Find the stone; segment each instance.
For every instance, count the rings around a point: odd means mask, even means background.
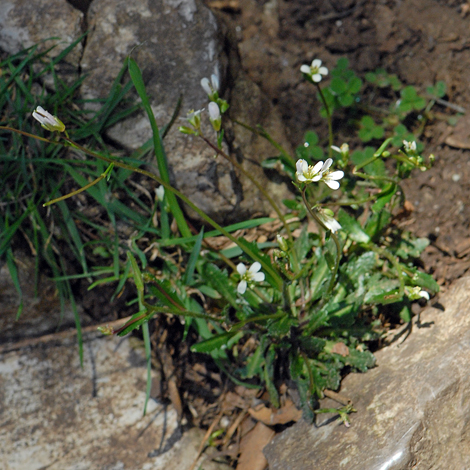
[[[95,331],[84,334],[84,365],[80,367],[76,335],[61,336],[42,343],[32,342],[29,346],[0,348],[0,443],[0,468],[7,470],[37,470],[46,468],[50,470],[178,470],[189,467],[195,458],[204,432],[199,429],[182,434],[175,410],[152,397],[148,403],[147,414],[143,416],[147,374],[142,342],[132,338],[104,337]],[[197,462],[209,470],[221,470],[229,467],[213,463],[204,454]],[[152,370],[152,380],[156,383],[159,379]]]
[[[42,51],[56,44],[55,48],[50,52],[49,56],[56,56],[83,34],[82,27],[84,17],[83,13],[73,7],[65,0],[2,0],[0,11],[0,48],[10,54],[15,54],[24,49],[42,42],[37,50]],[[66,61],[77,69],[83,51],[80,43],[73,50],[67,57]]]
[[[112,82],[129,53],[141,68],[152,108],[160,129],[169,122],[179,97],[183,96],[182,116],[193,109],[207,108],[208,99],[200,84],[200,80],[213,74],[220,77],[222,95],[229,95],[236,85],[226,80],[228,59],[223,49],[224,43],[221,29],[212,13],[198,0],[179,1],[161,0],[150,2],[143,0],[128,2],[117,0],[94,0],[88,13],[90,32],[81,65],[83,72],[88,74],[81,91],[84,98],[90,100],[107,97]],[[214,152],[201,139],[181,134],[177,128],[184,123],[181,119],[171,129],[164,142],[174,184],[199,207],[220,223],[232,222],[245,216],[270,211],[266,203],[249,181],[220,156],[214,159]],[[141,112],[114,126],[109,132],[110,137],[129,151],[137,149],[152,136],[147,116]],[[282,193],[279,199],[287,195],[285,187],[271,185],[260,167],[260,162],[267,154],[250,153],[247,157],[255,161],[256,176],[270,191]],[[260,124],[269,125],[272,120],[272,108],[268,100],[264,100],[262,111],[264,119]],[[209,124],[207,111],[202,113],[203,131],[214,142],[215,134]],[[235,92],[230,99],[233,107],[241,99],[248,98]],[[252,166],[248,162],[247,169],[251,174]],[[240,64],[231,64],[237,70]],[[256,125],[251,118],[249,125]],[[252,110],[256,115],[260,114],[258,110]]]
[[[316,468],[323,470],[398,470],[412,468],[417,470],[470,468],[470,377],[468,372],[470,357],[470,276],[455,282],[448,292],[439,299],[445,308],[438,304],[428,308],[414,321],[412,334],[403,341],[403,336],[376,354],[378,366],[364,374],[349,374],[342,383],[341,394],[351,399],[357,412],[351,415],[351,428],[338,423],[337,415],[322,415],[315,426],[302,421],[277,436],[264,450],[271,470],[309,470]],[[322,407],[339,406],[330,400],[322,401]]]

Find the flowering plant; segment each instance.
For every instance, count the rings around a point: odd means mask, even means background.
[[[191,351],[206,353],[237,383],[252,387],[266,387],[273,405],[279,406],[279,384],[295,382],[305,415],[312,417],[316,401],[326,389],[338,389],[343,367],[363,371],[374,366],[375,359],[367,349],[367,342],[381,337],[382,332],[379,315],[391,304],[403,321],[411,321],[411,301],[425,301],[439,289],[432,277],[416,268],[414,262],[428,241],[406,236],[390,224],[403,203],[400,179],[413,168],[425,170],[429,167],[414,141],[404,140],[397,149],[391,135],[377,148],[361,149],[351,152],[349,144],[335,145],[331,107],[321,85],[329,70],[316,59],[309,65],[303,65],[300,70],[305,78],[314,85],[326,112],[329,137],[322,144],[329,156],[325,159],[315,158],[307,152],[290,155],[282,148],[278,161],[291,181],[292,197],[281,207],[243,165],[223,150],[224,121],[228,103],[221,98],[219,79],[215,75],[200,82],[209,99],[207,112],[191,111],[180,131],[202,139],[215,151],[216,157],[228,160],[235,170],[251,180],[272,207],[275,217],[244,221],[224,228],[202,211],[171,184],[160,135],[155,123],[153,141],[159,167],[159,175],[83,147],[69,137],[62,122],[39,106],[32,115],[46,130],[59,134],[56,140],[41,138],[45,142],[70,146],[107,165],[98,177],[81,188],[45,204],[61,203],[68,198],[109,180],[116,169],[137,173],[154,181],[156,193],[155,204],[150,210],[152,224],[146,235],[118,246],[112,280],[123,284],[131,276],[136,286],[138,311],[118,329],[104,328],[103,333],[124,335],[141,326],[149,345],[148,321],[165,314],[182,318],[183,338],[192,338]],[[233,246],[224,250],[213,248],[203,228],[197,233],[188,222],[180,206],[181,200],[215,231],[210,235],[221,237]],[[129,58],[128,67],[131,78],[143,102],[148,102],[140,70],[133,60]],[[257,227],[266,231],[266,241],[257,243],[251,238],[236,234],[236,230],[253,230]],[[202,132],[202,119],[209,119],[216,136],[215,142]],[[384,164],[386,158],[394,158],[397,166],[391,173]],[[160,262],[158,271],[148,264],[157,258]],[[151,123],[156,121],[149,105],[146,109]],[[265,132],[263,137],[273,141]]]

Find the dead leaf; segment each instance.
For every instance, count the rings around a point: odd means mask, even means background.
[[[236,470],[264,470],[267,466],[267,461],[262,451],[265,446],[271,441],[275,434],[275,432],[261,422],[258,422],[254,428],[242,438],[240,445],[240,452],[241,452]]]
[[[332,348],[331,352],[334,353],[338,354],[344,357],[348,356],[350,354],[349,349],[343,342],[337,342]]]
[[[273,410],[266,407],[264,405],[255,409],[249,409],[248,411],[253,418],[264,423],[264,424],[269,425],[286,424],[293,421],[297,422],[302,416],[302,411],[297,409],[293,402],[289,399],[287,399],[285,405],[278,410]]]

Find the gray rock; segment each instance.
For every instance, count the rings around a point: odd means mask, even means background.
[[[116,0],[94,0],[90,8],[88,17],[91,30],[82,62],[82,70],[89,75],[82,88],[82,95],[87,99],[103,98],[108,94],[112,80],[116,77],[126,57],[131,54],[141,68],[153,109],[160,129],[168,123],[180,95],[184,96],[182,116],[191,110],[207,107],[207,97],[200,85],[200,80],[214,73],[221,78],[222,93],[226,85],[227,57],[223,50],[223,38],[214,16],[199,0],[174,1],[170,0],[138,0],[131,2]],[[165,140],[165,147],[175,185],[198,206],[219,222],[227,222],[268,210],[265,202],[250,182],[221,157],[214,158],[214,152],[200,139],[180,134],[177,129],[182,120],[174,126]],[[123,121],[110,130],[109,134],[114,140],[130,150],[136,149],[152,136],[147,116],[142,113]],[[271,191],[281,193],[278,199],[286,196],[285,187],[271,185],[258,164],[267,153],[250,153],[245,156],[255,160],[257,178]],[[254,111],[256,115],[262,115],[261,124],[269,126],[278,117],[272,115],[272,109],[268,101],[264,100],[262,109]],[[203,131],[215,141],[215,134],[209,126],[207,112],[203,113]],[[247,99],[253,103],[249,97],[234,93],[231,100],[233,106],[236,100]],[[253,85],[256,95],[260,95],[259,89]],[[256,98],[254,104],[260,106],[261,100]],[[251,173],[252,167],[248,162],[247,169]],[[258,123],[250,119],[248,123],[254,125]],[[225,89],[227,96],[231,89]]]
[[[13,54],[48,39],[56,37],[40,45],[39,50],[44,50],[55,44],[57,45],[49,55],[56,56],[83,34],[81,27],[84,18],[83,13],[75,9],[65,0],[2,0],[0,10],[0,48],[6,52]],[[78,67],[83,48],[79,43],[67,57],[68,63]]]
[[[146,385],[146,362],[141,344],[132,338],[103,337],[97,333],[89,333],[84,336],[84,368],[80,368],[76,336],[65,338],[61,335],[54,340],[0,354],[0,468],[7,470],[37,470],[46,468],[50,470],[178,470],[189,467],[196,456],[203,432],[197,430],[181,436],[176,410],[153,399],[149,403],[146,417],[142,416]],[[213,470],[227,468],[213,463],[203,456],[199,461],[205,468]],[[152,380],[159,381],[155,374]]]
[[[363,374],[350,374],[342,383],[341,393],[352,399],[357,412],[351,416],[351,428],[339,425],[332,414],[315,426],[302,421],[275,438],[264,450],[271,470],[309,470],[313,468],[324,470],[398,470],[410,468],[424,470],[470,469],[470,376],[468,372],[470,361],[470,276],[457,281],[440,300],[446,309],[429,308],[422,312],[420,322],[415,321],[412,334],[405,342],[398,341],[377,353],[378,367]],[[323,407],[338,406],[330,401],[324,401]]]

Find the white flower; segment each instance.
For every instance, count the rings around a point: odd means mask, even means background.
[[[237,270],[241,277],[241,280],[238,285],[237,289],[239,294],[244,294],[247,288],[248,283],[253,282],[262,282],[265,278],[265,273],[259,272],[261,268],[261,264],[258,262],[254,262],[248,271],[246,267],[242,262],[237,265]]]
[[[155,189],[158,200],[163,201],[164,199],[165,189],[163,185],[162,185]]]
[[[430,295],[427,291],[423,290],[418,286],[413,287],[405,286],[405,293],[411,301],[412,300],[417,300],[421,298],[428,300],[430,299]]]
[[[343,178],[344,174],[344,172],[340,170],[332,172],[326,172],[322,174],[322,178],[321,179],[325,184],[331,188],[331,189],[336,190],[340,187],[340,183],[337,181]]]
[[[314,59],[310,66],[305,64],[301,66],[300,71],[305,74],[309,76],[313,82],[318,83],[322,80],[323,76],[328,75],[328,69],[320,64],[323,62],[319,59]]]
[[[318,162],[315,166],[309,165],[304,159],[299,159],[296,163],[296,176],[298,181],[307,183],[319,181],[322,176],[322,171],[324,164],[322,161]]]
[[[404,140],[403,143],[404,147],[406,152],[415,152],[417,147],[415,141],[410,142]]]
[[[31,114],[35,119],[40,122],[41,126],[48,130],[52,132],[54,131],[63,132],[65,129],[65,125],[56,117],[52,115],[41,107],[42,106],[37,106],[36,110]]]
[[[211,81],[210,83],[208,78],[203,78],[200,83],[202,87],[207,94],[211,100],[214,96],[214,94],[218,92],[219,88],[219,82],[218,78],[215,74],[211,74]]]
[[[338,221],[333,217],[333,213],[331,210],[327,209],[322,209],[318,208],[317,213],[320,219],[326,227],[334,233],[335,233],[342,228],[342,227]]]
[[[208,106],[209,116],[210,121],[216,131],[219,131],[221,127],[221,117],[220,110],[218,104],[214,102],[210,102]]]
[[[187,113],[187,119],[190,124],[196,129],[200,129],[201,115],[202,111],[204,111],[204,108],[196,111],[192,110]]]
[[[343,143],[340,147],[335,146],[331,146],[331,149],[339,153],[344,157],[348,156],[349,154],[349,146],[347,143]]]
[[[324,163],[321,161],[314,166],[309,166],[305,160],[301,159],[296,162],[296,176],[298,181],[307,183],[319,181],[321,180],[333,190],[337,190],[340,185],[337,180],[340,180],[344,175],[344,171],[338,171],[330,172],[329,169],[333,162],[332,158],[328,158]]]

